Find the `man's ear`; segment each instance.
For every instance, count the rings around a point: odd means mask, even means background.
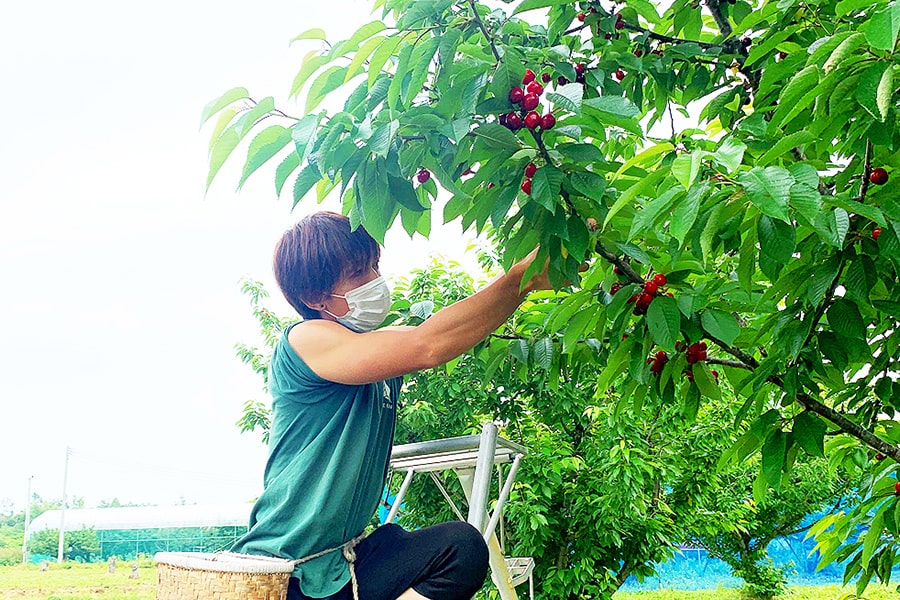
[[[310,309],[316,311],[321,311],[325,309],[325,305],[324,301],[315,302],[303,300],[301,299],[302,303]]]

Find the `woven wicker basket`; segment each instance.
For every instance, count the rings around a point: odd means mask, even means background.
[[[214,554],[186,552],[160,552],[154,556],[158,574],[157,600],[286,600],[288,583],[295,564],[289,560],[224,552]]]

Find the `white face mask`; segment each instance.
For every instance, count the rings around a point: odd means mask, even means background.
[[[326,310],[323,311],[332,316],[340,323],[357,332],[367,332],[373,330],[382,323],[390,310],[391,302],[390,290],[385,280],[381,275],[371,281],[349,291],[344,295],[331,294],[332,296],[345,299],[348,305],[348,312],[342,316],[338,316]]]

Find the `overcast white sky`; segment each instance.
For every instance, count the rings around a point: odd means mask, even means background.
[[[247,398],[265,399],[256,377],[233,356],[236,341],[255,342],[256,327],[237,282],[244,274],[265,281],[273,295],[272,308],[285,315],[291,310],[278,294],[270,274],[271,250],[279,235],[305,213],[321,208],[311,202],[292,213],[287,198],[277,203],[270,177],[275,166],[264,167],[238,195],[236,173],[224,171],[204,198],[208,130],[197,131],[201,107],[228,88],[243,84],[256,98],[271,94],[283,100],[304,54],[314,47],[311,42],[289,46],[290,39],[307,28],[323,27],[331,40],[342,39],[371,18],[369,0],[159,1],[147,4],[102,0],[7,3],[0,26],[0,248],[0,500],[24,507],[28,477],[33,475],[32,490],[45,498],[61,498],[65,447],[73,448],[68,477],[68,494],[85,498],[88,507],[109,499],[160,504],[246,501],[258,495],[266,452],[257,435],[241,435],[234,424]],[[389,276],[426,264],[430,251],[462,260],[463,241],[456,227],[432,241],[410,244],[404,234],[390,235],[382,264]]]

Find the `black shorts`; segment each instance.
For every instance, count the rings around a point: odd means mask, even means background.
[[[476,528],[462,521],[455,521],[407,532],[394,523],[379,527],[357,545],[355,567],[359,588],[359,600],[394,600],[409,588],[431,600],[469,600],[481,587],[485,580],[488,566],[488,550],[483,538]],[[298,579],[291,577],[287,600],[311,600],[300,592]],[[352,587],[349,583],[336,594],[329,596],[327,600],[353,600]]]

